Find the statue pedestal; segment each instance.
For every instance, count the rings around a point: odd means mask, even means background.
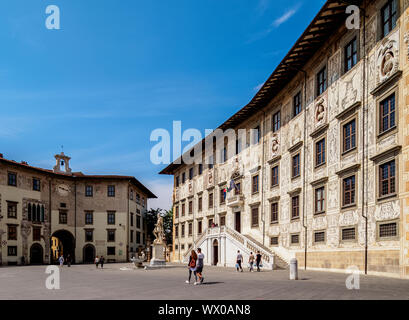
[[[164,266],[166,265],[165,252],[165,244],[154,244],[152,247],[152,258],[150,262],[150,266]]]

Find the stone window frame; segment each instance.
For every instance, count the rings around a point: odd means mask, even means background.
[[[84,224],[87,225],[93,225],[94,223],[94,215],[92,210],[85,210],[84,213]],[[87,219],[87,215],[91,214],[89,215],[91,215],[91,220],[89,221],[91,221],[90,223]]]
[[[225,213],[221,214],[219,214],[219,226],[226,226],[227,220],[227,214]],[[222,217],[224,220],[224,224],[222,224]]]
[[[380,1],[379,1],[375,4],[376,8],[377,28],[376,33],[376,37],[377,41],[379,41],[387,37],[392,33],[399,28],[400,24],[400,19],[399,19],[402,13],[400,6],[400,0],[396,0],[397,2],[397,20],[396,25],[387,35],[383,35],[382,14],[382,10],[389,0],[382,0]]]
[[[179,219],[179,205],[175,205],[175,219]]]
[[[399,87],[398,83],[396,83],[381,94],[376,97],[376,135],[376,142],[378,143],[382,140],[392,135],[397,133],[399,129],[399,114],[400,110],[399,105],[400,100],[399,97]],[[380,122],[381,104],[384,100],[393,95],[395,95],[395,126],[384,131],[380,133]]]
[[[296,233],[292,233],[289,235],[290,239],[289,244],[290,242],[290,246],[300,246],[301,244],[301,233],[299,232],[294,232]],[[293,241],[293,236],[298,236],[298,242],[296,243],[293,242],[292,239]]]
[[[207,224],[208,228],[212,228],[211,227],[212,222],[214,225],[215,221],[215,216],[213,215],[209,216],[207,218]]]
[[[296,152],[291,153],[291,179],[293,180],[297,179],[301,177],[301,150],[294,151]],[[298,171],[298,175],[294,175],[294,159],[298,154],[299,160]]]
[[[313,213],[314,211],[314,217],[322,215],[326,215],[327,211],[328,193],[327,183],[325,182],[326,183],[321,183],[314,186],[313,185],[314,199],[313,205],[314,207]],[[316,205],[317,201],[316,196],[316,190],[323,188],[324,188],[323,197],[324,195],[324,207],[322,211],[318,212],[316,210]]]
[[[213,209],[214,207],[214,190],[210,191],[208,193],[208,209]]]
[[[226,195],[224,195],[224,191],[225,187],[227,190],[227,186],[223,184],[223,185],[219,187],[219,205],[221,206],[226,204],[227,193]]]
[[[345,34],[341,40],[339,45],[341,52],[341,78],[345,75],[349,73],[353,70],[358,66],[361,59],[361,36],[359,30],[348,30]],[[355,38],[356,38],[357,44],[357,62],[351,69],[347,70],[346,69],[346,57],[345,52],[347,45],[349,45],[354,39]]]
[[[313,238],[312,236],[313,244],[316,245],[326,245],[327,241],[327,233],[325,229],[320,229],[322,230],[314,230],[313,233]],[[322,241],[316,241],[316,237],[315,237],[317,233],[324,233],[324,240]]]
[[[115,256],[116,254],[116,246],[107,246],[107,256]]]
[[[258,171],[257,173],[256,173],[252,175],[251,176],[251,194],[254,195],[258,194],[260,191],[260,175]],[[254,190],[254,185],[253,181],[256,176],[257,178],[257,190]]]
[[[354,243],[358,242],[358,227],[355,223],[355,225],[343,226],[340,227],[340,233],[339,240],[340,238],[340,243]],[[343,239],[342,236],[343,230],[349,229],[353,229],[354,227],[355,231],[355,238],[353,239]]]
[[[115,189],[115,185],[108,185],[107,188],[107,196],[110,197],[115,197],[116,190]]]
[[[33,177],[32,180],[32,190],[34,191],[41,192],[41,179],[36,177]],[[35,181],[39,182],[38,183],[38,188],[36,188],[36,184]]]
[[[279,224],[280,218],[279,220],[280,212],[280,202],[278,198],[277,200],[270,201],[270,225],[275,225]],[[272,219],[273,215],[273,205],[275,205],[277,206],[277,210],[276,215],[277,213],[277,219],[273,221]]]
[[[17,257],[18,255],[18,246],[7,246],[7,256],[12,257]],[[12,254],[10,254],[11,251],[15,251],[15,255],[14,253]]]
[[[271,116],[271,132],[274,133],[279,132],[281,128],[282,124],[281,113],[281,108],[278,108]],[[275,128],[275,124],[276,124],[275,120],[275,116],[278,115],[278,128]]]
[[[107,211],[107,225],[115,225],[116,223],[116,212],[114,211]],[[112,217],[113,217],[113,220],[109,218]]]
[[[107,233],[107,242],[116,242],[116,229],[106,229]],[[110,235],[112,235],[113,233],[113,240],[110,240]]]
[[[188,215],[192,215],[193,213],[194,208],[193,205],[193,199],[190,199],[188,202]]]
[[[203,219],[201,218],[202,219],[197,219],[197,235],[199,235],[203,234]],[[199,226],[199,222],[200,224],[200,229]]]
[[[93,242],[94,240],[94,231],[93,233],[94,229],[92,228],[85,228],[84,231],[84,242]],[[87,240],[87,232],[91,232],[91,240]]]
[[[280,186],[280,163],[273,163],[272,165],[271,163],[270,176],[270,189],[272,189],[276,188]],[[277,169],[277,184],[274,184],[273,186],[273,171],[276,167]]]
[[[326,167],[327,163],[328,155],[328,146],[327,148],[328,142],[326,130],[325,132],[318,136],[314,138],[313,143],[313,152],[314,152],[313,156],[314,166],[314,170],[320,169],[321,168]],[[323,139],[324,141],[324,162],[317,164],[317,144],[322,141]]]
[[[320,66],[315,69],[314,78],[315,88],[314,97],[317,98],[321,97],[328,89],[329,87],[328,71],[328,67],[327,58],[325,61],[320,64]],[[324,91],[320,93],[319,90],[319,79],[318,81],[319,75],[324,69],[326,71],[324,72],[325,78],[325,90],[322,90]]]
[[[41,240],[41,227],[35,226],[33,226],[32,229],[32,241],[35,242],[40,242]],[[39,237],[35,237],[35,235],[38,235],[38,234],[35,233],[39,232]]]
[[[68,210],[65,210],[59,209],[59,224],[66,225],[68,224]],[[64,218],[61,217],[64,217],[65,215],[65,221],[64,223]]]
[[[93,197],[93,186],[91,185],[85,185],[85,197]],[[90,189],[88,189],[89,187]],[[90,190],[90,192],[88,191]]]
[[[340,151],[341,160],[347,156],[348,155],[355,154],[358,152],[358,148],[360,140],[359,129],[358,112],[356,111],[351,114],[345,116],[340,123],[340,147],[341,153]],[[344,133],[344,129],[346,125],[352,122],[353,121],[355,121],[355,147],[345,151],[344,148],[344,141],[345,137]]]
[[[349,210],[357,207],[359,200],[360,195],[359,188],[360,168],[360,164],[356,164],[335,173],[339,176],[339,196],[340,202],[339,200],[340,210],[343,211]],[[344,205],[344,190],[343,185],[344,179],[348,178],[354,176],[355,176],[355,202],[352,204]]]
[[[7,186],[17,187],[18,183],[18,176],[17,172],[12,171],[8,171],[7,174]],[[14,175],[14,180],[15,184],[11,184],[10,181],[10,175]]]
[[[290,120],[292,120],[300,116],[303,112],[305,108],[306,101],[304,101],[305,99],[303,92],[304,92],[304,86],[303,82],[300,84],[292,90],[291,89],[291,93],[289,94],[291,98],[290,103],[289,101],[291,107],[290,114]],[[300,98],[301,108],[300,112],[296,115],[294,113],[294,101],[295,97],[299,94],[300,94]]]
[[[399,241],[400,239],[400,223],[399,225],[400,220],[398,217],[397,219],[393,219],[381,221],[377,221],[376,224],[376,240],[379,241]],[[380,237],[380,226],[386,224],[390,224],[392,223],[396,223],[396,236],[386,237]]]
[[[175,238],[179,238],[179,224],[175,224],[175,230],[174,228],[175,232]]]
[[[292,221],[299,220],[300,218],[300,193],[295,193],[290,196],[290,220]],[[293,211],[294,207],[293,205],[293,201],[296,197],[298,198],[297,202],[298,206],[297,205],[298,211],[298,216],[293,216]]]
[[[203,197],[201,193],[198,197],[198,212],[202,212],[203,210]]]
[[[6,200],[7,206],[7,218],[10,219],[18,219],[18,202],[12,201],[10,201]],[[14,215],[10,215],[10,210],[8,209],[12,206],[16,207],[15,208],[15,217]]]
[[[192,237],[193,235],[194,230],[192,229],[194,229],[193,226],[193,221],[189,221],[187,222],[188,224],[188,234],[187,232],[188,237]]]
[[[279,245],[279,237],[278,235],[276,236],[270,236],[270,246],[273,247],[278,247]],[[274,239],[272,238],[277,239],[277,243],[275,244],[272,243],[272,239]]]
[[[12,241],[17,241],[18,239],[18,225],[14,224],[7,224],[7,240]],[[13,233],[12,231],[11,233],[11,229],[14,229]]]
[[[250,224],[252,229],[255,229],[259,227],[260,223],[260,205],[259,203],[255,203],[255,204],[250,205]],[[257,224],[253,219],[253,210],[254,210],[257,209]]]

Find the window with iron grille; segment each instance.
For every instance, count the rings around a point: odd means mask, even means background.
[[[252,177],[252,193],[257,193],[259,190],[259,177],[260,176],[256,175]]]
[[[272,118],[272,131],[275,132],[279,130],[281,125],[281,115],[280,111],[279,111],[275,113]]]
[[[8,218],[17,219],[17,203],[13,202],[7,202],[7,214]]]
[[[9,225],[8,228],[8,240],[17,240],[17,226],[11,225]]]
[[[89,186],[85,186],[85,196],[88,197],[92,197],[93,195],[93,187],[88,185]]]
[[[301,97],[301,92],[299,92],[294,96],[293,101],[293,117],[297,116],[302,110]]]
[[[315,232],[314,235],[314,242],[316,243],[320,243],[325,242],[325,232],[323,231],[319,231],[321,232]]]
[[[117,247],[107,247],[107,255],[109,256],[113,255],[114,257],[115,253],[115,248]]]
[[[269,222],[273,223],[277,223],[279,218],[278,217],[278,202],[275,202],[271,204],[271,221]]]
[[[220,219],[220,226],[225,226],[226,224],[226,216],[221,216]]]
[[[381,238],[385,238],[396,237],[398,234],[398,226],[396,222],[392,222],[394,223],[387,223],[379,224],[379,237]]]
[[[193,225],[194,224],[190,223],[188,225],[188,236],[192,236],[193,232]]]
[[[387,131],[395,127],[396,124],[395,119],[395,94],[393,94],[387,98],[380,103],[380,133],[386,132]]]
[[[201,212],[202,210],[202,197],[199,197],[198,200],[198,211]]]
[[[193,201],[189,201],[188,207],[189,205],[188,209],[189,207],[189,214],[193,214]]]
[[[356,146],[356,122],[354,118],[353,120],[349,122],[343,126],[343,152],[347,152],[355,148]]]
[[[324,186],[315,189],[315,214],[319,214],[325,212],[325,188]]]
[[[17,186],[17,174],[15,173],[9,172],[8,175],[8,185],[11,186]]]
[[[353,68],[357,63],[358,58],[357,43],[357,39],[356,37],[346,45],[344,49],[345,68],[344,71],[347,72]]]
[[[33,227],[33,241],[41,241],[41,228],[37,227]]]
[[[389,0],[386,4],[381,10],[382,35],[382,37],[384,37],[390,33],[396,26],[397,18],[397,1],[395,0]]]
[[[65,211],[60,211],[59,214],[59,224],[67,224],[67,212]]]
[[[317,75],[317,96],[319,96],[326,91],[327,87],[327,74],[326,67],[324,67]]]
[[[395,194],[396,190],[395,173],[395,160],[392,160],[379,166],[379,196],[381,197]]]
[[[292,197],[291,206],[291,211],[292,211],[291,215],[292,219],[299,218],[299,195],[297,195]]]
[[[86,229],[85,232],[85,241],[88,242],[92,242],[93,240],[93,230],[89,229]]]
[[[17,246],[8,246],[8,256],[17,256]]]
[[[325,152],[325,138],[322,139],[316,143],[316,166],[319,166],[325,163],[326,162],[325,157],[326,157]]]
[[[202,234],[202,220],[199,220],[198,223],[198,233],[199,235]]]
[[[291,244],[299,244],[299,239],[300,241],[299,236],[299,234],[295,234],[291,235]]]
[[[108,188],[108,197],[115,197],[115,186],[113,185],[109,185]]]
[[[107,224],[112,225],[116,224],[115,223],[115,212],[111,211],[107,212]]]
[[[252,227],[257,227],[259,224],[259,208],[257,207],[253,207],[251,210],[251,223]]]
[[[213,193],[209,193],[208,206],[209,209],[213,208]]]
[[[89,211],[86,211],[85,214],[85,224],[88,225],[92,225],[93,223],[93,212]]]
[[[274,187],[279,185],[279,166],[276,166],[271,169],[271,186]]]
[[[342,240],[355,240],[356,238],[356,231],[354,227],[352,228],[346,228],[342,229]]]
[[[270,237],[270,244],[271,246],[275,246],[278,245],[278,239],[279,241],[278,237]]]
[[[40,179],[34,178],[33,179],[33,190],[36,191],[40,191],[41,189],[41,183]]]
[[[296,154],[296,155],[292,157],[292,177],[294,178],[300,176],[300,154]]]
[[[355,204],[355,175],[344,179],[343,180],[343,204],[344,206],[353,205]]]
[[[115,230],[107,230],[107,241],[110,242],[115,242]]]

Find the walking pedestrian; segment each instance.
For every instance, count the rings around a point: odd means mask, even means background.
[[[72,259],[70,255],[71,254],[68,254],[66,260],[67,266],[70,267],[71,265]]]
[[[249,270],[250,272],[254,272],[254,268],[253,267],[255,258],[253,254],[253,252],[251,252],[249,258]]]
[[[243,257],[241,253],[240,254],[240,250],[239,249],[237,253],[236,264],[236,270],[238,273],[240,268],[241,272],[243,272],[242,265]]]
[[[198,248],[197,251],[198,252],[197,255],[196,272],[198,277],[199,277],[199,282],[195,282],[194,284],[196,285],[198,284],[202,284],[204,280],[203,272],[204,260],[204,255],[201,251],[201,248]]]
[[[99,258],[97,255],[94,261],[95,264],[97,269],[98,269],[99,262]]]
[[[196,273],[197,265],[197,255],[195,251],[193,249],[189,258],[188,268],[189,270],[189,277],[187,281],[185,282],[189,284],[191,279],[192,273],[194,273],[195,280],[195,284],[197,284],[197,271]]]
[[[260,270],[262,255],[260,253],[260,251],[257,251],[256,260],[257,272],[260,272]]]
[[[102,255],[99,260],[100,266],[101,264],[101,269],[103,269],[104,262],[104,258]]]
[[[63,267],[64,263],[64,259],[63,255],[60,255],[59,260],[60,267]]]

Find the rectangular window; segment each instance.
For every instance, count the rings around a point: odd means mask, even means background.
[[[325,187],[321,187],[316,189],[315,190],[315,214],[325,213]]]
[[[326,67],[324,67],[317,75],[317,96],[319,96],[325,92],[327,88],[327,74]]]
[[[225,226],[226,224],[226,216],[221,216],[220,219],[220,226]]]
[[[198,167],[198,171],[199,175],[202,175],[203,171],[203,164],[199,164]]]
[[[33,227],[33,241],[41,241],[41,228],[37,227]]]
[[[325,242],[325,232],[323,231],[319,231],[321,232],[315,232],[314,235],[314,242],[316,243],[320,243]]]
[[[224,186],[223,188],[220,189],[219,194],[219,198],[220,204],[224,204],[225,202],[226,195]]]
[[[189,209],[189,214],[193,214],[193,201],[189,201],[188,207]]]
[[[253,144],[258,144],[260,141],[261,136],[260,131],[260,126],[258,126],[254,128],[253,131],[254,136],[253,137]]]
[[[355,148],[356,146],[356,120],[354,119],[343,126],[343,152],[347,152]]]
[[[93,197],[93,186],[91,186],[87,185],[86,187],[85,185],[85,196],[88,197]]]
[[[252,227],[257,227],[259,224],[259,208],[257,207],[253,207],[251,210],[251,223]]]
[[[175,208],[175,217],[176,219],[179,218],[179,208],[177,205]]]
[[[175,237],[178,238],[179,236],[179,227],[177,224],[175,227]]]
[[[395,173],[395,160],[392,160],[379,166],[379,196],[381,197],[395,194],[396,190]]]
[[[194,224],[190,223],[188,225],[188,235],[189,237],[192,236],[193,232],[193,225]]]
[[[107,255],[110,256],[115,256],[116,252],[115,254],[115,248],[117,247],[107,247]]]
[[[380,133],[382,133],[394,128],[396,124],[395,119],[395,94],[393,94],[387,98],[380,103]]]
[[[213,193],[209,193],[208,206],[209,209],[213,208]]]
[[[189,171],[189,180],[192,180],[193,178],[193,168],[190,168]]]
[[[296,154],[296,155],[292,157],[292,178],[296,178],[296,177],[300,176],[300,154]]]
[[[347,72],[353,68],[357,63],[358,58],[357,45],[357,38],[355,37],[354,39],[345,46],[344,51],[345,67],[344,71]]]
[[[202,220],[198,221],[198,233],[199,235],[202,234],[202,221],[200,221]]]
[[[108,188],[108,197],[115,197],[115,186],[113,185],[109,185]]]
[[[15,173],[9,172],[8,175],[8,185],[11,186],[17,186],[17,174]]]
[[[292,197],[291,206],[291,218],[294,219],[299,218],[299,196],[297,195]]]
[[[141,243],[141,233],[140,232],[136,232],[136,243],[139,243],[137,244]]]
[[[299,234],[295,234],[291,235],[291,243],[292,245],[297,244],[299,244],[299,239],[300,241],[299,236]]]
[[[130,242],[132,243],[134,240],[134,230],[131,230],[130,233]]]
[[[277,246],[278,244],[278,239],[279,241],[278,237],[271,237],[270,240],[270,245],[273,246]]]
[[[8,228],[8,240],[17,240],[17,227],[13,225],[14,226],[9,225]]]
[[[301,96],[301,92],[300,92],[296,94],[293,99],[293,117],[297,116],[302,110]]]
[[[182,203],[182,217],[185,216],[185,203]]]
[[[109,211],[107,213],[107,224],[111,225],[115,225],[115,212]]]
[[[8,218],[15,219],[17,219],[17,203],[13,202],[7,202],[7,214]]]
[[[343,180],[343,206],[354,205],[355,203],[355,175],[344,179]]]
[[[41,183],[40,179],[34,178],[33,179],[33,190],[36,191],[40,191],[41,189]]]
[[[59,214],[59,224],[67,224],[67,212],[65,211],[60,211]]]
[[[185,224],[181,224],[181,237],[185,237]]]
[[[271,186],[274,187],[279,185],[279,166],[276,166],[272,168],[271,173]]]
[[[176,187],[179,187],[179,182],[180,184],[179,180],[179,176],[177,176],[175,180]]]
[[[390,33],[396,26],[397,18],[397,1],[395,0],[389,0],[385,6],[381,9],[381,13],[382,33],[382,37],[384,37]]]
[[[115,242],[115,230],[107,230],[107,241],[110,242]]]
[[[258,192],[259,190],[259,177],[260,176],[256,175],[252,177],[252,192],[253,194]]]
[[[279,203],[275,202],[271,204],[271,218],[270,222],[273,223],[271,224],[278,223],[278,204]]]
[[[198,200],[198,211],[201,212],[202,210],[202,197],[199,197]]]
[[[132,213],[130,213],[130,225],[133,226],[134,226],[134,214]]]
[[[186,180],[186,175],[184,171],[182,174],[182,184],[184,184]]]
[[[396,222],[392,222],[394,223],[387,223],[379,224],[379,238],[386,238],[397,237],[398,235],[398,226]]]
[[[8,256],[17,256],[17,246],[8,246]]]
[[[212,228],[214,223],[214,222],[213,218],[209,219],[208,220],[208,228]]]
[[[88,225],[92,225],[93,223],[93,212],[89,211],[86,211],[85,214],[85,224]]]
[[[319,165],[325,164],[326,161],[325,156],[326,158],[325,151],[325,138],[322,139],[316,143],[316,148],[315,152],[316,158],[316,166],[321,166]]]
[[[342,229],[342,236],[341,234],[342,240],[346,241],[350,240],[354,240],[356,239],[356,235],[355,228],[354,227],[350,228],[346,228]]]
[[[93,230],[91,229],[86,229],[85,232],[85,242],[92,242],[93,240]]]
[[[272,118],[272,131],[275,132],[279,130],[281,125],[281,116],[280,111],[279,111],[275,113]]]
[[[139,229],[141,229],[141,217],[140,215],[136,215],[136,227]]]

